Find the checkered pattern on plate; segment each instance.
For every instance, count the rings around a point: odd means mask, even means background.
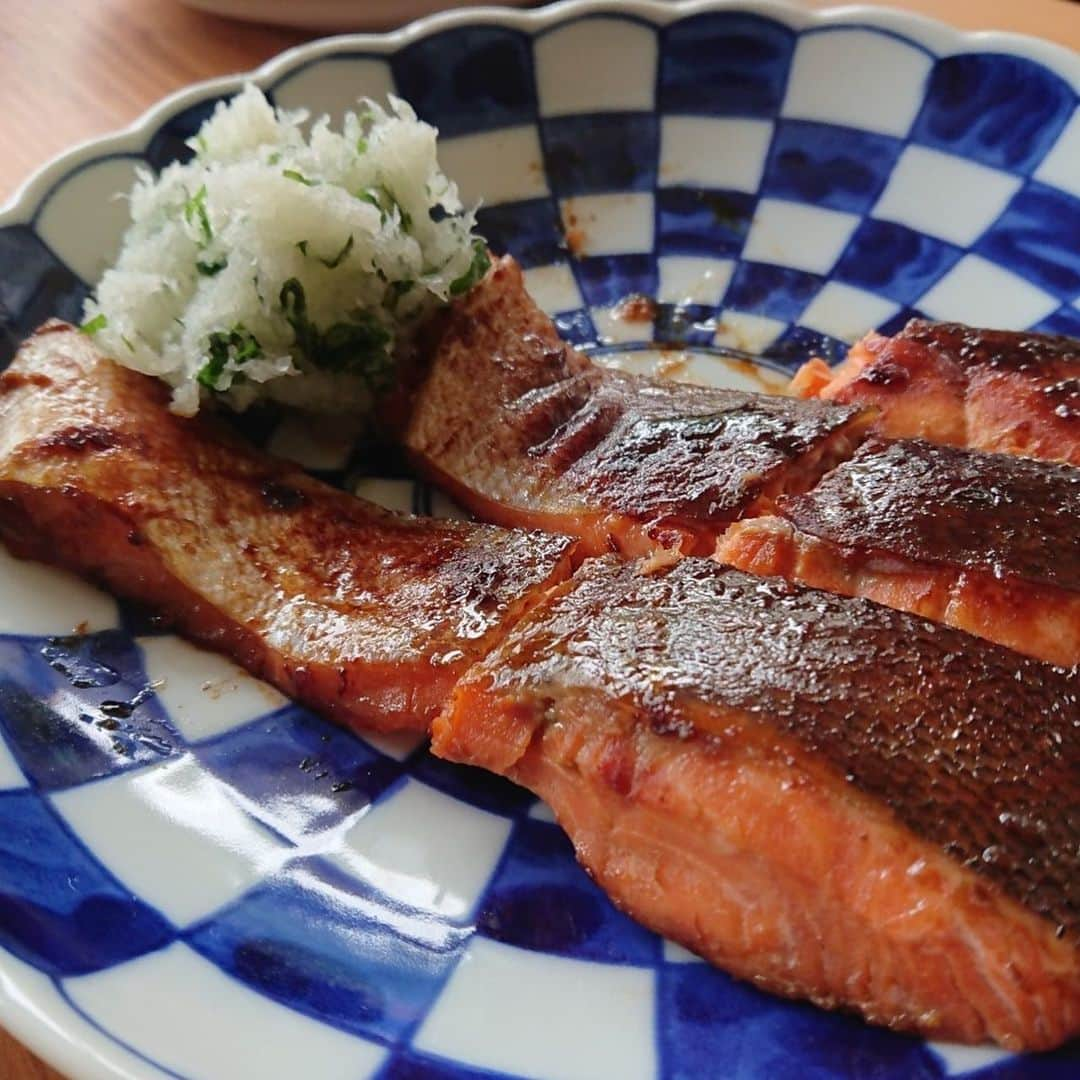
[[[357,740],[291,704],[225,662],[159,633],[144,615],[64,576],[0,555],[0,969],[30,1007],[57,1018],[110,1069],[180,1077],[763,1076],[1075,1076],[1077,1051],[1023,1060],[991,1050],[934,1046],[754,992],[621,916],[575,864],[570,846],[543,806],[504,781],[439,762],[411,740]],[[338,113],[360,95],[399,92],[442,131],[444,164],[470,198],[484,197],[479,223],[494,248],[516,254],[534,293],[571,341],[648,370],[654,340],[692,353],[688,373],[707,383],[733,380],[711,351],[734,344],[782,372],[816,351],[835,359],[867,328],[897,329],[913,313],[1080,334],[1080,123],[1077,64],[1043,62],[1021,46],[991,47],[889,17],[821,20],[771,5],[749,10],[610,5],[586,14],[449,17],[397,38],[340,40],[273,63],[258,78],[280,104]],[[0,345],[5,363],[23,336],[50,314],[76,318],[88,286],[117,247],[125,210],[108,197],[129,184],[134,165],[171,162],[225,91],[196,88],[142,126],[51,170],[0,224]],[[313,437],[292,420],[258,436],[325,477],[361,481],[365,494],[402,509],[445,513],[447,505],[332,429]],[[653,323],[628,323],[611,315],[617,301],[635,291],[659,299]]]

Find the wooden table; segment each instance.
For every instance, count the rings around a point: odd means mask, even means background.
[[[0,0],[0,115],[3,133],[3,152],[0,156],[0,200],[6,200],[30,172],[70,145],[126,125],[162,96],[194,81],[253,68],[280,51],[315,36],[299,31],[232,22],[190,10],[168,0]],[[1080,5],[1060,0],[891,0],[891,5],[930,15],[963,28],[1012,30],[1043,36],[1080,51]],[[62,1080],[58,1075],[0,1030],[0,1080]],[[803,0],[808,6],[825,7],[836,0]],[[363,0],[355,0],[358,13],[363,11]]]

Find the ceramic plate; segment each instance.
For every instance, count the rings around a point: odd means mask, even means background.
[[[1036,1059],[927,1043],[756,992],[658,939],[616,912],[580,869],[547,811],[519,788],[439,762],[409,742],[362,741],[337,730],[221,661],[158,631],[145,615],[60,574],[0,556],[0,1020],[58,1067],[78,1077],[305,1078],[530,1076],[544,1078],[1078,1076],[1077,1048]],[[912,314],[1080,334],[1080,59],[1058,48],[1023,38],[959,34],[917,18],[853,7],[822,16],[767,3],[564,5],[528,14],[493,9],[450,13],[392,35],[318,41],[277,58],[252,76],[282,104],[338,113],[358,96],[397,90],[442,130],[442,161],[470,197],[484,197],[480,225],[494,248],[513,252],[564,335],[613,363],[715,383],[770,384],[812,352],[835,358],[868,327],[898,328]],[[20,339],[50,314],[77,319],[83,296],[117,246],[134,164],[165,165],[239,78],[197,86],[165,101],[130,130],[76,149],[35,176],[0,218],[0,318],[5,362]],[[271,447],[330,477],[364,477],[365,460],[332,433],[315,442],[288,423],[267,435]],[[404,479],[364,478],[363,489],[393,504],[428,511],[433,495]],[[629,293],[657,298],[652,321],[625,321],[613,308]],[[761,367],[733,365],[722,352],[731,345],[762,356]]]
[[[399,26],[409,20],[435,11],[467,6],[470,0],[303,0],[303,4],[290,0],[182,0],[187,6],[231,18],[310,29],[333,31],[383,29]],[[527,6],[533,0],[509,0],[513,6]]]

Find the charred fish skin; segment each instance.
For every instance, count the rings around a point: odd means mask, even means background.
[[[564,538],[396,515],[323,484],[294,466],[259,452],[210,419],[184,419],[167,412],[165,385],[107,361],[85,336],[65,324],[51,323],[29,340],[0,380],[0,536],[16,555],[56,563],[156,609],[182,633],[233,658],[292,697],[347,725],[358,728],[425,730],[461,674],[543,590],[569,573],[573,543]]]
[[[892,438],[918,437],[940,443],[1080,465],[1080,341],[1058,335],[982,329],[955,323],[936,323],[915,318],[891,339],[872,332],[855,345],[844,362],[831,371],[821,360],[812,360],[797,373],[791,387],[800,395],[875,407],[881,411],[875,430]]]
[[[800,529],[839,544],[872,548],[908,558],[967,568],[1080,592],[1080,471],[1066,466],[1003,455],[970,452],[917,440],[898,441],[870,439],[810,491],[778,499],[778,509]]]
[[[573,839],[581,861],[620,905],[641,921],[768,990],[858,1011],[875,1023],[973,1043],[991,1038],[1010,1048],[1049,1048],[1080,1032],[1080,715],[1078,675],[863,600],[842,598],[688,559],[649,574],[614,559],[588,561],[465,677],[433,729],[435,753],[500,772],[546,798]]]
[[[418,468],[481,517],[504,525],[542,528],[579,537],[590,555],[616,550],[633,556],[667,548],[686,554],[708,554],[724,526],[740,516],[760,512],[779,492],[804,489],[858,443],[871,418],[863,410],[638,377],[599,367],[561,341],[553,324],[528,297],[518,264],[504,257],[478,286],[454,306],[429,344],[427,368],[419,381],[402,437]]]
[[[716,559],[752,573],[780,576],[846,595],[859,595],[953,626],[1055,664],[1072,667],[1080,658],[1080,470],[1060,464],[936,445],[920,440],[891,441],[873,437],[808,492],[778,498],[776,515],[736,524],[720,539]]]

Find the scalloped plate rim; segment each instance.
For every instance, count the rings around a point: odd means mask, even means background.
[[[84,140],[52,157],[32,172],[0,208],[0,227],[30,223],[61,178],[99,157],[140,152],[148,144],[147,133],[194,103],[235,90],[250,80],[261,87],[324,56],[342,52],[393,53],[413,42],[462,25],[485,21],[537,34],[566,21],[603,14],[636,17],[651,25],[662,25],[700,13],[725,9],[775,17],[795,29],[825,27],[838,23],[867,26],[900,35],[941,57],[976,47],[1031,59],[1054,71],[1080,93],[1080,55],[1061,45],[1032,36],[1010,32],[958,30],[932,18],[887,7],[857,4],[810,10],[784,0],[679,0],[673,4],[655,0],[563,0],[536,10],[492,6],[467,7],[430,15],[391,32],[332,35],[298,45],[275,55],[253,70],[217,77],[185,86],[162,98],[126,127]]]
[[[1017,32],[960,30],[925,15],[860,3],[812,11],[785,0],[611,0],[563,0],[532,11],[496,6],[463,7],[429,15],[390,32],[340,34],[314,39],[278,53],[255,69],[193,83],[163,97],[127,126],[80,142],[59,153],[33,171],[0,208],[0,228],[31,223],[63,177],[103,157],[140,154],[148,143],[150,133],[189,106],[237,89],[249,80],[263,87],[324,57],[344,52],[390,54],[414,42],[448,30],[480,22],[538,34],[570,21],[609,14],[661,26],[693,15],[721,10],[739,11],[774,18],[797,30],[823,28],[838,24],[869,27],[902,37],[940,57],[976,49],[1023,57],[1047,67],[1080,93],[1080,54],[1055,43]],[[144,1080],[177,1075],[164,1070],[101,1029],[68,1000],[67,1006],[89,1029],[74,1035],[63,1030],[68,1015],[52,1015],[47,1004],[38,1003],[23,962],[0,948],[0,1025],[51,1066],[89,1080]],[[130,1058],[140,1062],[133,1072]]]

